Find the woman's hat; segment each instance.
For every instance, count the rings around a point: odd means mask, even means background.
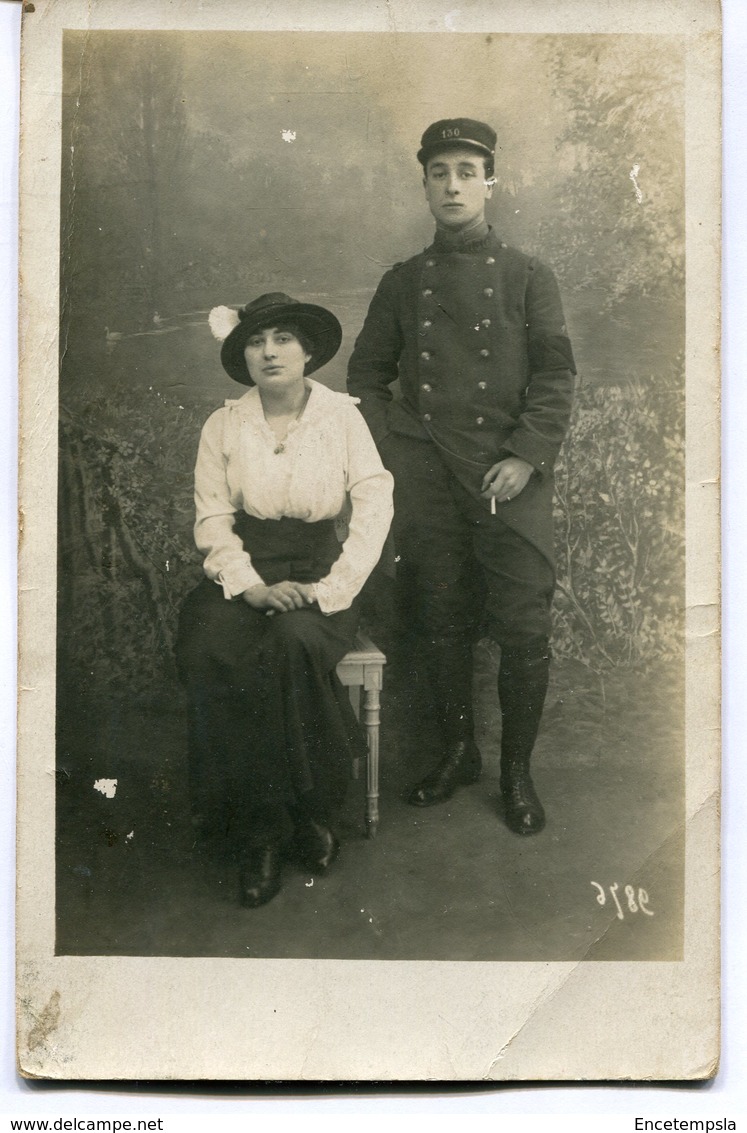
[[[208,320],[213,336],[222,341],[221,363],[229,375],[239,383],[251,386],[255,384],[248,373],[244,352],[248,339],[259,330],[279,324],[291,324],[297,326],[311,344],[311,358],[303,371],[307,375],[321,368],[338,352],[342,338],[342,328],[337,318],[323,307],[298,301],[283,293],[266,293],[238,309],[221,306],[210,311]]]

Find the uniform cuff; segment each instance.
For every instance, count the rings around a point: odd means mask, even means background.
[[[537,472],[543,475],[549,474],[553,469],[555,461],[555,453],[550,454],[545,445],[535,443],[530,436],[515,433],[503,443],[501,448],[510,456],[516,456],[532,465]]]

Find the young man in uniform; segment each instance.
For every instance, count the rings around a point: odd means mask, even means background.
[[[464,118],[438,121],[425,130],[417,157],[423,168],[425,196],[436,223],[435,241],[422,253],[387,271],[378,287],[350,361],[348,389],[356,397],[395,483],[395,543],[402,564],[412,574],[443,743],[430,773],[414,787],[407,801],[422,808],[447,800],[459,785],[476,781],[482,768],[474,737],[472,702],[472,646],[478,630],[483,628],[502,648],[498,685],[502,719],[500,783],[507,825],[517,834],[536,834],[546,819],[530,775],[530,759],[542,715],[549,674],[550,607],[554,586],[552,512],[553,466],[567,429],[573,394],[574,363],[555,277],[540,261],[504,244],[485,220],[485,205],[491,195],[496,134],[486,123]],[[393,400],[390,385],[399,377],[401,397]]]

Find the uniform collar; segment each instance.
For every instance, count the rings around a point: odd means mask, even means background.
[[[478,251],[485,247],[490,238],[493,229],[484,220],[475,225],[455,232],[444,228],[437,228],[432,248],[437,252],[471,252]]]

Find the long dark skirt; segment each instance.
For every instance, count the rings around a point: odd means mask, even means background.
[[[194,818],[206,833],[224,835],[239,852],[245,846],[280,839],[289,814],[294,822],[306,816],[326,823],[332,820],[343,799],[352,757],[364,753],[364,740],[347,696],[336,675],[335,666],[353,644],[357,623],[355,608],[325,616],[315,607],[271,615],[254,609],[240,598],[226,601],[220,586],[206,579],[188,596],[181,610],[176,651],[180,676],[187,692],[190,784]],[[260,574],[268,584],[286,579],[308,582],[324,577],[340,550],[332,523],[307,524],[297,520],[261,521],[242,515],[235,525]]]

